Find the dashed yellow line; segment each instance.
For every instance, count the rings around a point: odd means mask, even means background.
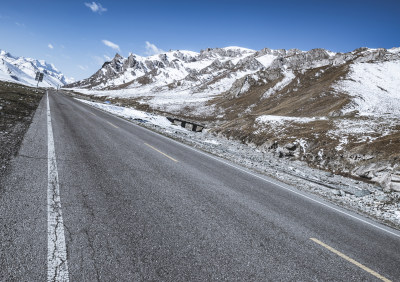
[[[106,122],[108,123],[114,127],[116,128],[120,128],[119,127],[108,121]]]
[[[330,251],[334,253],[351,263],[359,267],[365,271],[371,274],[381,280],[387,282],[389,282],[392,281],[388,279],[374,271],[358,262],[342,253],[326,244],[315,238],[311,238],[309,239],[320,245],[324,247]]]
[[[159,153],[174,161],[174,162],[178,162],[179,161],[175,159],[161,151],[152,146],[147,143],[143,143],[146,145]]]

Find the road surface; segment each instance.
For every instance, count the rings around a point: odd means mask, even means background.
[[[249,281],[313,281],[317,280],[360,281],[400,280],[400,237],[399,232],[329,204],[320,199],[275,182],[225,161],[193,149],[121,119],[93,108],[67,96],[50,91],[41,102],[18,155],[12,162],[9,174],[1,179],[0,196],[0,281],[43,281],[47,280],[96,281],[202,281],[206,280]]]

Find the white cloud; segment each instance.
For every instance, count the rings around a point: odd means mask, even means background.
[[[53,49],[54,47],[50,42],[48,45],[48,48]]]
[[[158,54],[166,52],[165,51],[159,48],[153,44],[147,41],[146,42],[145,41],[146,45],[146,47],[145,45],[146,50],[145,54],[148,55],[153,55]]]
[[[86,70],[89,68],[86,66],[78,65],[79,68],[85,71]]]
[[[101,14],[106,11],[107,11],[107,9],[103,7],[102,6],[100,3],[92,2],[93,3],[88,3],[84,2],[85,6],[86,6],[92,10],[92,12],[98,13]]]
[[[106,55],[103,55],[104,57],[107,61],[111,61],[112,59],[112,58]]]
[[[120,51],[120,49],[118,45],[114,43],[107,40],[102,40],[103,44],[104,44],[109,47],[115,50]]]
[[[93,60],[95,61],[97,65],[102,65],[104,62],[105,61],[103,57],[97,56],[92,56]]]
[[[20,27],[25,27],[25,24],[23,23],[15,22],[16,25]]]

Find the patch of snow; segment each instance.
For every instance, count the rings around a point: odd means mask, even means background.
[[[331,57],[335,56],[337,53],[327,50],[325,50],[327,54]]]
[[[246,80],[242,87],[240,91],[241,94],[246,92],[250,89],[250,85],[248,81]]]
[[[215,140],[204,140],[204,142],[210,144],[219,145],[220,143]]]
[[[306,150],[308,146],[308,142],[306,140],[302,139],[297,139],[296,142],[298,142],[300,146],[300,147],[303,151],[304,155],[306,152]]]
[[[346,136],[345,136],[341,137],[341,138],[338,145],[334,148],[338,151],[344,150],[343,149],[343,145],[348,144],[348,137]]]
[[[327,118],[318,118],[314,117],[310,118],[306,117],[294,117],[284,116],[266,115],[262,115],[258,117],[254,120],[258,123],[279,123],[290,122],[303,123],[307,123],[319,120],[323,120]]]
[[[76,99],[82,102],[88,104],[92,106],[111,113],[115,114],[115,115],[129,119],[136,119],[156,125],[165,128],[172,128],[176,129],[176,127],[165,117],[158,115],[152,114],[142,111],[137,110],[135,109],[112,105],[113,104],[106,104],[95,102],[93,102],[81,99]]]
[[[351,66],[350,72],[347,78],[337,83],[334,87],[337,91],[342,91],[347,93],[353,97],[353,104],[346,109],[346,112],[350,112],[355,110],[359,111],[360,115],[372,115],[379,116],[383,115],[400,116],[400,60],[375,63],[356,63]]]
[[[260,62],[265,68],[268,68],[277,57],[278,56],[267,54],[256,58],[256,60]]]
[[[345,118],[338,120],[334,120],[334,129],[330,129],[327,133],[327,135],[335,139],[342,140],[346,136],[351,136],[356,139],[355,143],[360,143],[371,142],[376,139],[381,138],[393,133],[395,129],[399,122],[399,118],[378,118],[371,116],[372,117],[361,119],[349,119]]]

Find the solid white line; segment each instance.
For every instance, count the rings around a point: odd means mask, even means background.
[[[48,241],[47,270],[47,281],[69,281],[66,247],[60,197],[58,175],[52,127],[48,93],[47,93],[47,121],[48,143],[48,184],[47,197],[48,219]]]
[[[123,118],[111,113],[88,104],[79,101],[79,99],[75,98],[77,100],[82,104],[98,110],[109,115],[124,121],[129,124],[142,129],[146,130],[154,135],[159,136],[165,139],[173,142],[189,149],[203,155],[222,163],[260,179],[271,184],[273,184],[280,188],[284,189],[326,207],[340,213],[348,216],[354,219],[369,225],[378,229],[385,232],[400,238],[400,234],[391,231],[386,228],[381,227],[375,224],[361,218],[353,215],[347,212],[323,202],[284,186],[274,181],[270,180],[258,175],[239,167],[238,165],[234,165],[223,160],[219,158],[213,156],[209,153],[206,153],[202,151],[163,135],[161,133],[155,132],[147,128],[133,123]]]

